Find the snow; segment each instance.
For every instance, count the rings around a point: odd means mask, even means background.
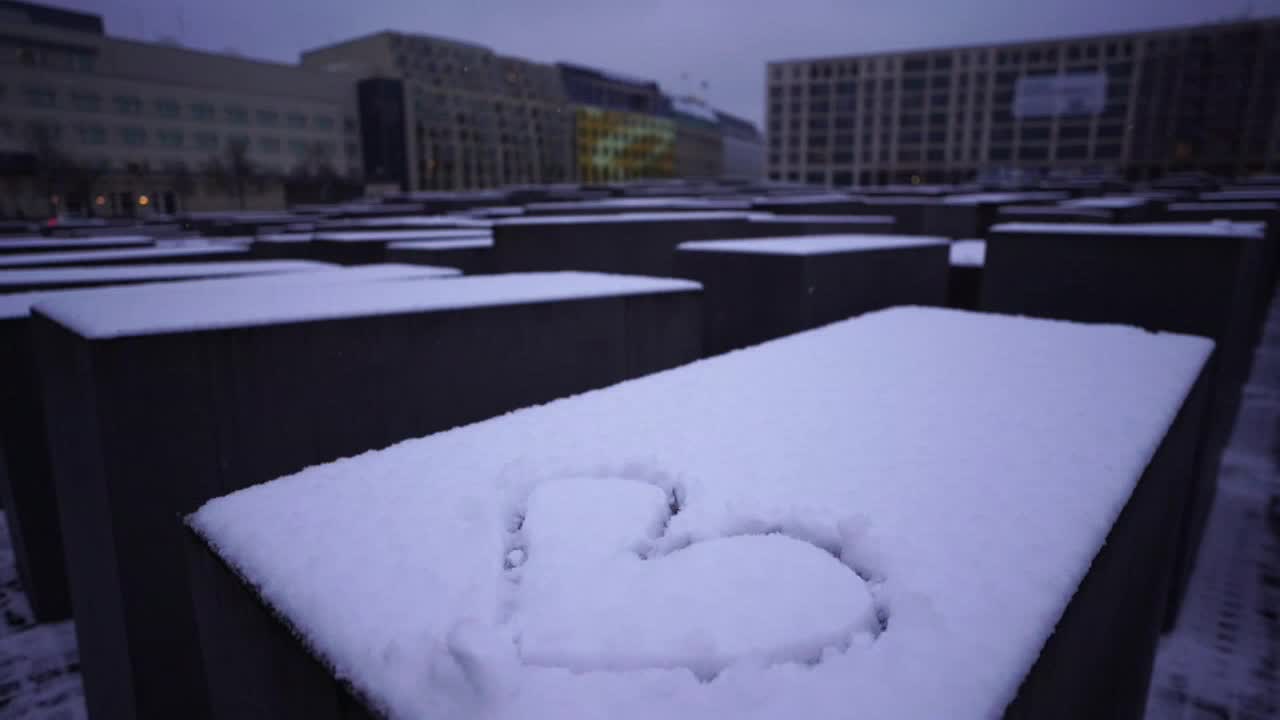
[[[268,243],[306,243],[311,241],[312,237],[312,233],[308,232],[292,232],[290,233],[272,233],[260,234],[253,238],[253,242]]]
[[[386,315],[636,294],[699,290],[700,284],[684,280],[590,273],[562,272],[461,277],[448,282],[410,281],[391,283],[339,283],[326,287],[324,294],[298,293],[296,287],[276,283],[246,284],[229,296],[226,286],[154,285],[116,289],[110,297],[60,299],[39,303],[35,309],[84,337],[97,339],[344,318],[372,314]],[[455,269],[416,266],[419,270],[445,277],[458,275]]]
[[[98,282],[127,282],[160,278],[171,278],[178,279],[196,277],[248,275],[252,274],[292,272],[323,269],[334,267],[323,263],[307,261],[272,260],[234,262],[107,266],[66,266],[10,270],[0,268],[0,287],[16,284]]]
[[[318,231],[314,233],[313,239],[319,241],[351,243],[368,242],[386,242],[443,239],[483,239],[492,237],[490,230],[456,229],[424,229],[418,230],[353,231],[341,232],[326,232]]]
[[[493,225],[498,226],[583,224],[606,223],[641,222],[706,221],[747,219],[748,213],[742,212],[717,211],[678,211],[674,212],[643,212],[590,215],[563,215],[522,217],[497,220]]]
[[[816,203],[848,202],[860,200],[863,198],[843,193],[817,193],[815,194],[801,194],[760,198],[756,201],[772,205],[786,205]]]
[[[1015,192],[1001,193],[995,192],[960,194],[947,196],[942,199],[943,204],[956,205],[1001,204],[1009,204],[1025,202],[1052,202],[1068,197],[1066,193],[1046,191],[1038,191],[1034,192]]]
[[[1280,201],[1280,189],[1274,188],[1270,189],[1261,188],[1257,189],[1244,189],[1203,192],[1199,196],[1202,201],[1227,202],[1250,201]]]
[[[432,250],[485,249],[493,247],[493,239],[489,236],[469,239],[424,240],[395,242],[388,245],[388,249],[401,250]]]
[[[989,718],[1000,714],[1033,664],[1212,350],[1208,340],[1135,329],[923,308],[895,308],[308,470],[209,502],[188,520],[337,673],[392,718],[576,719]],[[864,627],[862,582],[879,620],[870,633]],[[819,557],[803,544],[821,551],[857,578]]]
[[[886,215],[790,215],[754,214],[748,219],[752,222],[794,222],[815,224],[824,223],[847,223],[884,224],[894,222],[894,217]]]
[[[279,287],[320,286],[340,282],[360,282],[421,279],[459,275],[455,269],[420,265],[388,263],[346,268],[310,261],[251,261],[244,263],[207,263],[208,272],[171,276],[168,271],[173,268],[198,267],[186,264],[92,268],[93,277],[100,277],[100,271],[123,272],[144,267],[156,267],[155,275],[121,275],[122,279],[138,280],[148,276],[156,280],[173,278],[173,288],[206,292],[219,303],[226,303],[228,293],[238,292],[240,288],[266,284]],[[142,285],[122,286],[102,286],[38,291],[0,295],[0,318],[27,316],[31,307],[43,301],[58,298],[103,298],[122,291],[134,292],[142,289]],[[297,268],[278,272],[228,272],[224,277],[215,277],[225,268],[247,265]],[[128,296],[146,302],[146,294]],[[45,273],[45,269],[10,272]],[[67,271],[84,272],[86,268],[66,268]]]
[[[1148,198],[1132,196],[1109,196],[1105,197],[1088,197],[1066,200],[1059,203],[1061,207],[1092,209],[1123,209],[1140,207],[1145,205],[1149,202]]]
[[[88,247],[101,247],[107,244],[122,247],[134,246],[141,247],[148,247],[153,245],[153,239],[148,236],[110,236],[91,238],[70,238],[62,239],[39,236],[22,236],[18,237],[0,237],[0,248],[7,249],[20,249],[65,248],[69,250]]]
[[[46,252],[0,255],[0,268],[76,263],[86,265],[92,265],[97,261],[135,260],[139,262],[168,257],[191,257],[194,261],[203,256],[211,256],[233,254],[243,254],[246,250],[241,246],[232,245],[226,246],[209,243],[202,245],[187,245],[180,247],[156,247],[97,250],[85,250],[73,252]]]
[[[953,242],[950,248],[950,264],[954,266],[973,267],[983,267],[985,262],[986,241],[978,239],[966,239]]]
[[[752,239],[734,239],[684,242],[677,246],[678,250],[689,251],[743,253],[779,255],[814,255],[890,249],[936,245],[945,245],[949,242],[943,238],[919,236],[855,234],[843,235],[833,234]]]
[[[1111,224],[1077,223],[1003,223],[992,226],[991,233],[999,232],[1056,235],[1067,234],[1090,235],[1137,235],[1193,237],[1243,237],[1260,236],[1261,225],[1257,223],[1244,223],[1217,220],[1205,222],[1186,222]]]
[[[454,216],[410,216],[406,217],[375,217],[325,221],[317,224],[315,228],[317,231],[348,230],[357,231],[366,229],[425,228],[438,227],[443,229],[464,227],[475,228],[487,228],[491,223],[487,220]]]

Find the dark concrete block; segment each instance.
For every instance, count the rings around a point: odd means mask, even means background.
[[[1144,715],[1150,676],[1175,561],[1173,539],[1181,529],[1181,512],[1193,483],[1196,450],[1208,394],[1208,371],[1203,371],[1155,452],[1052,633],[1002,716],[1008,720],[1102,718],[1140,720]],[[378,708],[341,680],[295,628],[261,599],[258,589],[238,576],[196,532],[189,532],[186,542],[189,570],[215,719],[248,718],[381,718]]]
[[[329,265],[315,262],[246,260],[239,262],[204,262],[133,265],[43,267],[16,269],[0,268],[0,295],[48,291],[52,290],[149,283],[219,277],[230,277],[305,271],[333,268]],[[18,300],[0,301],[0,317],[7,317],[9,305]]]
[[[317,260],[344,265],[362,265],[396,261],[387,253],[387,246],[393,242],[447,240],[470,240],[481,239],[491,243],[491,234],[488,230],[462,229],[428,229],[420,230],[317,232],[312,235],[311,252]]]
[[[35,617],[42,622],[61,620],[71,616],[62,539],[39,390],[29,325],[30,308],[36,303],[72,297],[100,297],[71,292],[48,291],[64,285],[57,279],[31,287],[42,291],[0,297],[0,452],[0,495],[6,508],[7,524],[20,580]],[[226,263],[197,267],[176,265],[145,268],[149,272],[132,274],[124,284],[195,280],[258,273],[257,277],[237,279],[241,287],[246,283],[326,284],[340,280],[333,274],[298,277],[328,267],[313,263],[261,263],[244,263],[255,268]],[[419,278],[426,274],[414,268],[387,267],[376,273],[342,273],[345,281]],[[80,274],[96,274],[95,280],[86,284],[108,285],[117,268],[77,270]],[[59,274],[66,271],[54,269],[34,272]],[[278,274],[295,273],[286,279]]]
[[[46,268],[90,265],[100,267],[122,265],[150,265],[172,263],[237,262],[251,259],[248,247],[236,244],[222,245],[201,245],[170,247],[64,252],[55,253],[49,252],[0,256],[0,269],[35,268]]]
[[[387,247],[386,255],[389,262],[449,267],[456,268],[466,275],[486,274],[494,272],[494,262],[493,241],[490,237],[471,239],[435,240],[390,243]]]
[[[1249,268],[1263,238],[1214,226],[1123,226],[1013,224],[994,228],[988,237],[981,306],[983,310],[1081,321],[1119,323],[1209,337],[1217,341],[1215,368],[1211,381],[1201,472],[1188,512],[1189,524],[1182,538],[1172,606],[1176,611],[1189,576],[1215,491],[1217,471],[1249,365],[1251,341],[1251,306],[1256,295],[1256,273]]]
[[[850,235],[697,242],[682,245],[675,255],[676,274],[700,282],[704,288],[705,349],[708,356],[755,344],[893,305],[945,305],[948,267],[948,244],[941,239]]]
[[[205,296],[175,293],[157,307],[155,324],[145,317],[116,318],[105,305],[45,304],[32,320],[90,716],[209,718],[210,706],[187,571],[180,518],[211,498],[314,465],[692,361],[701,355],[701,290],[684,281],[561,275],[489,277],[385,284],[369,290],[361,286],[326,287],[320,311],[302,293],[239,293],[227,312],[208,312]]]
[[[793,215],[752,216],[747,226],[747,233],[742,237],[780,237],[835,234],[890,234],[895,232],[893,216],[857,215]]]
[[[969,228],[969,222],[976,226],[976,219],[969,208],[954,210],[943,209],[939,198],[918,196],[879,196],[866,198],[862,204],[862,212],[867,214],[892,216],[895,220],[895,232],[907,235],[932,235],[935,227],[949,230]],[[975,233],[966,231],[954,237],[973,237]],[[969,216],[967,223],[964,216]],[[948,233],[945,237],[953,237]]]
[[[550,270],[578,270],[658,276],[671,276],[673,272],[673,252],[680,243],[693,240],[739,238],[747,235],[749,227],[747,213],[685,213],[630,214],[613,216],[591,216],[524,218],[497,222],[493,227],[495,268],[497,272],[512,272]]]
[[[1103,209],[1069,208],[1058,205],[1016,205],[1014,206],[1002,206],[997,210],[996,222],[1076,223],[1106,223],[1115,221],[1112,211]]]
[[[87,238],[34,238],[30,237],[10,238],[0,237],[0,260],[12,255],[26,255],[36,253],[58,253],[81,252],[98,250],[135,249],[154,247],[154,241],[148,236],[130,236]]]
[[[834,195],[804,195],[777,197],[754,201],[751,206],[753,210],[784,215],[840,215],[873,214],[866,210],[862,199],[857,197],[832,194]]]
[[[1143,718],[1154,657],[1177,566],[1177,539],[1185,525],[1183,511],[1193,490],[1197,451],[1209,388],[1208,371],[1204,371],[1166,434],[1055,629],[1004,715],[1009,720],[1074,720],[1080,718]]]

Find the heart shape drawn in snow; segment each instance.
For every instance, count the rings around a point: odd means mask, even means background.
[[[827,648],[846,647],[857,632],[874,632],[878,625],[874,601],[864,580],[824,549],[784,534],[738,535],[699,542],[665,554],[653,554],[677,505],[656,485],[624,478],[580,477],[543,482],[530,494],[519,533],[521,547],[508,555],[507,566],[516,584],[510,618],[522,662],[528,665],[566,668],[577,672],[684,668],[707,680],[734,663],[816,662]]]

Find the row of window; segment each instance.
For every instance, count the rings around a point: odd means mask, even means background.
[[[1027,65],[1052,65],[1062,62],[1109,60],[1133,57],[1135,46],[1133,40],[1100,40],[1096,41],[1013,48],[945,51],[928,55],[896,56],[877,56],[771,66],[771,79],[775,81],[848,77],[857,77],[859,73],[892,72],[899,69],[906,73],[947,72],[955,65],[966,68],[970,63],[981,68],[987,66],[989,59],[994,66]]]
[[[97,93],[86,91],[71,91],[66,98],[68,108],[84,112],[100,112],[106,108],[125,115],[141,115],[145,109],[144,101],[137,96],[117,95],[107,100]],[[280,113],[274,109],[255,109],[252,115],[253,124],[260,127],[286,127],[290,129],[313,129],[321,131],[333,130],[336,119],[327,115],[308,115],[297,112]],[[41,86],[27,86],[22,91],[28,105],[41,108],[59,107],[59,94],[52,88]],[[169,98],[156,98],[150,108],[155,115],[168,118],[181,118],[184,110],[179,101]],[[217,107],[210,102],[189,103],[186,108],[187,115],[192,119],[200,121],[216,121],[220,115]],[[227,122],[240,125],[250,125],[251,111],[243,105],[224,105],[221,109],[221,118]],[[354,120],[346,123],[347,132],[354,132]],[[5,97],[4,87],[0,85],[0,101]]]
[[[1116,159],[1122,155],[1122,145],[1115,143],[1096,144],[1091,157],[1088,144],[1071,144],[1058,146],[1053,153],[1047,145],[1023,146],[1015,150],[1008,146],[992,146],[987,153],[987,161],[1023,160],[1048,160],[1052,157],[1059,160],[1076,160],[1092,157],[1098,159]],[[878,162],[918,163],[923,162],[940,163],[948,161],[947,153],[941,149],[899,148],[895,154],[883,149],[876,153],[865,151],[860,155],[863,164]],[[838,152],[829,155],[819,152],[810,152],[803,157],[810,166],[833,165],[851,165],[859,157],[858,153]],[[950,155],[951,162],[964,162],[967,154],[960,150],[953,150]],[[976,148],[972,148],[968,154],[968,160],[976,162],[982,159],[982,153]],[[782,165],[783,156],[774,154],[769,156],[769,166],[776,167]],[[785,156],[789,165],[799,165],[801,156],[795,152]]]
[[[202,150],[216,150],[220,145],[220,137],[216,132],[203,131],[188,133],[178,129],[160,129],[152,131],[139,127],[122,127],[116,131],[119,141],[125,145],[137,147],[152,144],[160,147],[177,149],[190,148]],[[335,151],[335,144],[328,141],[310,141],[293,139],[285,143],[280,138],[264,136],[253,141],[253,149],[265,154],[277,154],[285,147],[295,156],[307,156],[314,147],[317,153],[326,155]],[[111,132],[105,127],[93,125],[77,126],[80,143],[90,145],[106,145],[110,139]],[[345,148],[348,156],[358,155],[358,145],[349,142]],[[228,135],[225,141],[250,140],[246,135]],[[55,134],[60,136],[60,131],[55,128]]]

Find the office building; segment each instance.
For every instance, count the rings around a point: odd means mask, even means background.
[[[142,206],[164,211],[236,207],[242,193],[246,207],[280,207],[283,203],[283,177],[298,171],[326,171],[342,177],[362,175],[354,80],[346,75],[187,49],[172,44],[136,42],[108,36],[98,16],[5,0],[0,7],[0,153],[0,174],[5,181],[0,213],[39,215],[59,210],[84,211],[92,207],[100,214],[132,214]],[[225,161],[229,145],[244,143],[254,177],[218,182],[206,171],[214,159]]]
[[[966,180],[999,169],[1100,171],[1117,173],[1136,181],[1172,171],[1201,170],[1220,175],[1238,175],[1276,168],[1280,157],[1280,114],[1276,113],[1280,82],[1280,20],[1270,19],[1131,33],[771,62],[766,71],[767,170],[769,178],[839,186]]]

